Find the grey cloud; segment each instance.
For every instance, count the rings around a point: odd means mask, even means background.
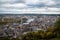
[[[45,3],[41,3],[31,4],[27,4],[26,3],[27,7],[21,7],[9,6],[10,7],[6,6],[2,6],[3,4],[7,4],[8,3],[12,5],[12,4],[19,3],[24,3],[25,5],[25,0],[9,0],[11,1],[7,0],[0,0],[0,14],[1,12],[5,13],[3,12],[7,12],[11,13],[9,12],[16,13],[17,13],[17,10],[27,9],[32,8],[36,9],[34,8],[38,8],[51,7],[55,8],[54,7],[56,8],[60,8],[60,0],[52,0],[56,3],[53,5],[46,5]],[[17,6],[17,5],[16,4],[16,6]],[[57,11],[58,11],[58,10],[57,9]]]
[[[51,5],[47,5],[42,3],[40,4],[35,4],[31,5],[33,4],[27,5],[34,8],[35,7],[39,8],[44,7],[53,7],[60,8],[60,4]]]
[[[52,0],[56,2],[56,4],[60,4],[60,0]]]
[[[25,3],[24,0],[0,0],[0,4],[9,3],[13,4],[14,3]]]
[[[53,0],[55,3],[56,4],[53,6],[58,7],[60,8],[60,0]]]
[[[29,6],[34,8],[35,7],[39,8],[44,7],[55,7],[60,8],[60,0],[51,0],[55,2],[54,4],[48,5],[45,3],[39,2],[41,3],[31,4],[26,4]]]
[[[39,3],[41,4],[29,4],[28,6],[35,8],[35,7],[39,8],[47,6],[43,3]]]
[[[38,7],[36,8],[47,7],[60,7],[60,3],[59,5],[60,1],[60,0],[51,0],[55,2],[55,4],[53,5],[46,5],[45,3],[41,3],[31,4],[25,4],[28,5],[29,8],[33,8]],[[15,3],[13,4],[18,3],[25,3],[25,0],[10,0],[12,1],[2,0],[3,1],[0,0],[0,6],[4,4],[2,3]],[[9,8],[13,8],[15,7],[11,7]],[[7,6],[7,8],[8,8],[8,7]]]

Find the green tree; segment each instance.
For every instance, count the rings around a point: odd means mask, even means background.
[[[55,26],[55,30],[56,32],[58,37],[60,37],[60,17],[59,17],[56,22],[54,28]]]

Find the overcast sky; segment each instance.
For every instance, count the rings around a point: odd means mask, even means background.
[[[42,14],[57,14],[58,13],[59,15],[60,11],[60,0],[0,0],[0,14],[23,14],[27,13],[26,14],[30,13],[33,14],[31,13],[37,14],[35,13]]]

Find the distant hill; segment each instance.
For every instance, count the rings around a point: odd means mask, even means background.
[[[20,15],[31,16],[45,16],[43,15],[48,16],[60,16],[60,14],[0,14],[0,17],[7,16],[16,16]]]

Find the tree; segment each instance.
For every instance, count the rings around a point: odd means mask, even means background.
[[[55,30],[56,32],[58,37],[60,37],[60,17],[59,17],[56,22],[54,28],[55,26]]]

